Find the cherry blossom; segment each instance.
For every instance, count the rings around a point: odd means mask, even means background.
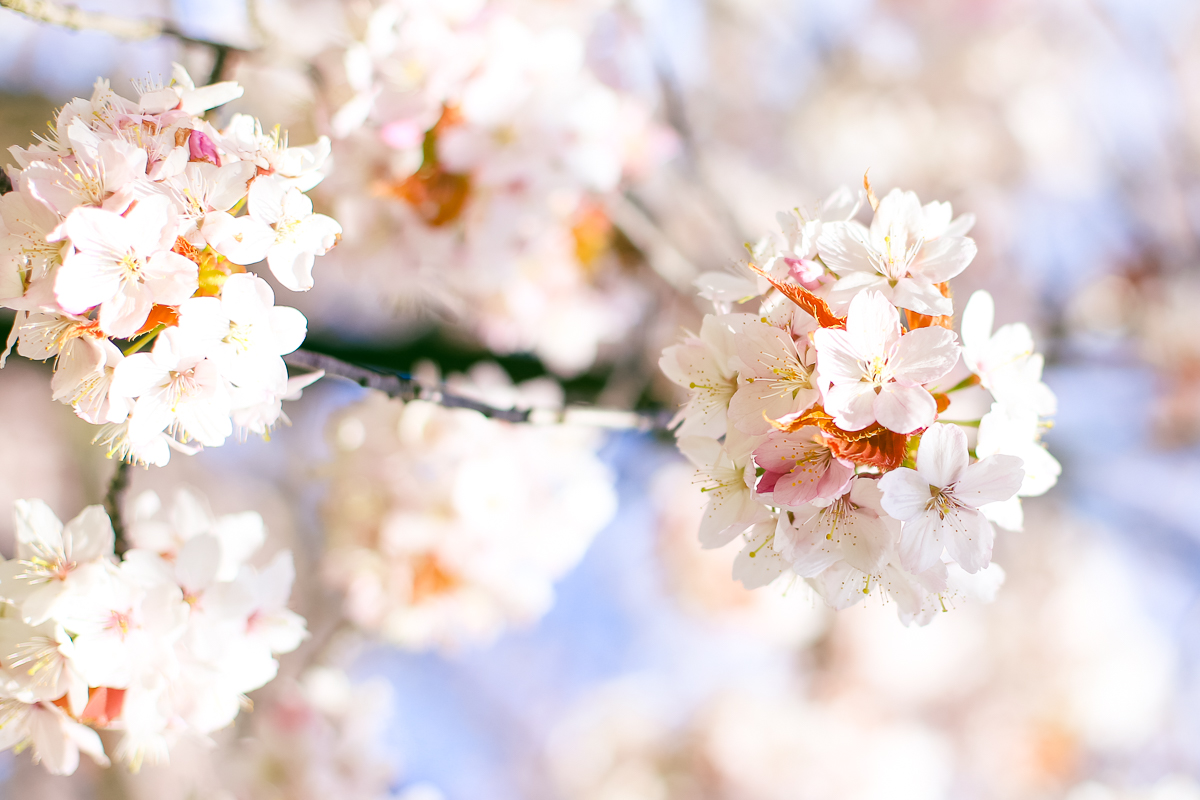
[[[848,431],[861,430],[876,422],[897,433],[911,433],[932,423],[937,410],[935,400],[923,385],[941,379],[953,368],[957,355],[954,332],[938,327],[921,328],[902,334],[897,310],[881,293],[868,290],[856,296],[850,304],[845,331],[823,328],[814,334],[820,373],[829,386],[824,393],[826,410],[833,415],[838,425]]]
[[[18,559],[0,564],[0,598],[18,613],[0,618],[0,748],[33,746],[34,757],[55,774],[72,774],[82,750],[104,767],[109,763],[96,730],[121,730],[115,756],[135,770],[141,763],[165,760],[178,738],[205,736],[230,724],[240,711],[240,697],[274,679],[278,654],[294,650],[307,635],[305,619],[286,608],[294,576],[290,553],[281,551],[261,572],[246,563],[264,541],[262,519],[251,513],[215,518],[199,495],[184,491],[166,516],[152,493],[135,499],[130,535],[136,545],[117,558],[111,521],[100,507],[92,505],[64,526],[41,501],[17,502]]]
[[[923,572],[938,562],[944,549],[966,572],[975,573],[990,562],[994,530],[979,508],[990,503],[1008,500],[1018,491],[1024,476],[1020,458],[996,454],[970,464],[965,432],[955,425],[936,424],[923,433],[918,450],[915,470],[903,466],[880,478],[884,510],[902,522],[899,550],[902,564],[912,572]]]
[[[75,98],[58,113],[50,137],[33,146],[12,151],[20,167],[10,173],[15,190],[0,198],[0,305],[17,311],[0,367],[14,347],[22,357],[53,361],[52,398],[71,406],[79,417],[99,427],[94,440],[112,456],[144,464],[165,465],[173,452],[194,453],[200,447],[221,445],[231,433],[267,435],[285,417],[282,405],[316,377],[289,378],[281,357],[302,345],[308,322],[294,309],[274,305],[273,292],[247,269],[262,261],[288,289],[311,289],[314,258],[334,247],[342,231],[336,221],[314,211],[304,192],[320,182],[330,148],[326,138],[309,147],[290,147],[279,129],[267,136],[256,119],[238,114],[224,131],[196,116],[243,94],[234,82],[199,88],[178,64],[169,83],[139,83],[137,102],[116,95],[105,80],[97,81],[91,99]]]
[[[733,577],[749,589],[773,586],[784,592],[800,580],[832,608],[846,608],[875,593],[895,602],[902,623],[923,625],[960,602],[990,602],[1003,580],[1003,570],[990,563],[995,523],[1014,531],[1022,526],[1021,497],[1045,493],[1056,481],[1062,469],[1040,440],[1055,406],[1054,395],[1041,380],[1043,362],[1025,325],[1009,325],[992,334],[993,302],[987,293],[975,293],[962,317],[962,344],[954,334],[953,295],[947,283],[971,262],[976,246],[965,235],[975,220],[969,213],[954,219],[949,203],[919,204],[915,195],[894,189],[878,205],[870,230],[851,219],[859,207],[849,190],[839,190],[812,212],[797,210],[780,215],[781,232],[747,248],[753,261],[734,266],[731,273],[707,273],[695,284],[714,307],[695,335],[665,350],[659,365],[667,377],[688,392],[674,423],[679,451],[693,464],[706,506],[697,526],[702,547],[721,547],[741,536],[743,546],[733,561]],[[973,453],[963,430],[978,426]]]
[[[949,203],[932,203],[922,207],[915,193],[894,189],[880,201],[869,229],[854,221],[825,224],[816,246],[825,265],[840,277],[830,293],[831,305],[843,309],[862,291],[875,290],[899,307],[930,315],[952,314],[952,303],[936,286],[955,277],[969,265],[977,251],[974,241],[962,235],[970,226],[972,218],[949,223]]]

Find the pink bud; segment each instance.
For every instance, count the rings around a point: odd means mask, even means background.
[[[216,147],[211,138],[201,131],[193,129],[190,133],[188,143],[191,161],[207,161],[219,167],[221,163],[220,157]]]

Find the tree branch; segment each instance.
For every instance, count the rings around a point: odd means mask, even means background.
[[[121,511],[123,495],[128,488],[130,481],[129,469],[131,464],[124,460],[118,460],[103,502],[104,507],[111,521],[115,536],[115,551],[118,556],[123,556],[128,547],[125,537],[125,530]]]
[[[170,36],[183,42],[211,47],[218,51],[218,62],[223,60],[221,53],[240,50],[229,45],[188,36],[170,23],[162,20],[140,20],[103,13],[83,10],[75,6],[57,3],[52,0],[0,0],[0,6],[41,22],[75,30],[97,30],[122,39],[137,41],[150,39],[162,36]]]
[[[670,414],[665,411],[640,412],[579,406],[569,406],[558,409],[504,409],[448,391],[443,384],[432,386],[420,383],[410,375],[384,369],[356,365],[328,355],[304,350],[298,350],[284,357],[288,365],[313,370],[317,370],[352,381],[364,387],[381,391],[392,397],[407,401],[418,399],[452,408],[467,408],[477,411],[487,417],[515,423],[545,424],[569,424],[612,429],[645,431],[666,429]]]

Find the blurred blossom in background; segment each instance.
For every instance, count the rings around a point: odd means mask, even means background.
[[[879,597],[834,614],[799,585],[748,592],[729,578],[734,552],[701,550],[695,536],[705,502],[669,437],[494,423],[468,410],[386,400],[346,383],[320,382],[289,406],[290,427],[133,475],[133,492],[193,486],[222,514],[254,508],[266,521],[265,557],[290,547],[298,570],[292,600],[313,633],[231,728],[181,746],[171,763],[52,779],[21,754],[0,756],[3,797],[264,798],[663,800],[945,799],[1194,800],[1200,795],[1200,328],[1200,6],[1179,0],[287,0],[92,2],[81,7],[173,22],[185,35],[235,46],[222,76],[247,88],[227,109],[278,122],[297,144],[331,136],[332,166],[313,203],[344,226],[342,244],[316,265],[317,288],[293,301],[309,318],[309,346],[359,362],[443,377],[455,390],[502,407],[552,405],[564,397],[614,407],[676,406],[683,397],[657,370],[658,355],[703,316],[691,281],[739,261],[784,209],[809,206],[867,171],[880,197],[895,185],[977,216],[975,267],[953,286],[959,299],[985,288],[996,298],[997,324],[1023,319],[1033,327],[1060,410],[1046,441],[1063,464],[1063,481],[1047,496],[1027,499],[1024,532],[1000,532],[994,553],[1008,580],[993,604],[960,608],[923,627],[904,627]],[[200,81],[214,66],[214,50],[165,37],[139,42],[47,27],[0,8],[0,145],[28,145],[57,108],[104,76],[128,96],[129,80],[169,75],[178,60]],[[110,468],[78,419],[49,399],[45,366],[16,359],[0,376],[0,509],[40,496],[66,520],[102,496]],[[0,512],[0,553],[13,556],[12,525]]]

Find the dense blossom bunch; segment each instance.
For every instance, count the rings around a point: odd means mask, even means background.
[[[532,621],[547,612],[553,600],[553,582],[574,566],[616,509],[611,475],[595,454],[599,441],[594,433],[565,426],[520,425],[491,420],[472,410],[444,408],[424,401],[398,402],[373,394],[340,414],[331,428],[338,459],[332,465],[332,482],[324,509],[328,538],[325,572],[328,579],[346,593],[346,613],[352,621],[408,649],[449,648],[492,639],[509,624]],[[469,380],[450,378],[453,390],[499,406],[557,405],[559,389],[553,382],[537,381],[514,387],[499,368],[482,365],[472,370]]]
[[[133,546],[119,558],[114,555],[114,528],[101,506],[90,506],[64,526],[41,500],[18,501],[16,508],[17,556],[0,567],[0,748],[32,746],[33,757],[54,774],[74,773],[82,750],[103,766],[109,764],[96,729],[122,731],[115,755],[135,769],[144,761],[164,760],[172,743],[183,737],[202,738],[234,721],[247,693],[269,682],[277,672],[276,654],[293,651],[306,635],[305,620],[286,608],[294,576],[291,554],[282,551],[261,571],[245,563],[264,541],[263,519],[252,511],[214,519],[198,497],[182,491],[165,519],[153,492],[138,497],[129,533]]]
[[[19,167],[8,173],[15,190],[0,198],[0,305],[19,312],[7,345],[29,359],[55,359],[53,398],[72,406],[81,418],[103,427],[97,437],[114,455],[136,462],[165,464],[171,450],[220,445],[236,430],[264,434],[282,417],[281,401],[299,392],[303,382],[290,382],[281,356],[300,347],[308,322],[298,310],[276,306],[270,285],[245,268],[265,259],[276,281],[294,292],[311,289],[314,258],[332,248],[342,232],[337,222],[314,211],[304,192],[318,184],[329,149],[328,139],[308,148],[291,148],[277,130],[266,134],[256,119],[238,114],[220,131],[199,115],[243,94],[234,82],[198,88],[177,64],[170,86],[142,85],[137,102],[120,97],[101,79],[90,99],[75,98],[60,111],[48,137],[29,149],[11,149]]]
[[[956,336],[949,281],[964,270],[976,254],[969,215],[953,218],[949,203],[920,204],[916,194],[894,190],[881,200],[868,193],[875,213],[869,227],[854,220],[860,203],[844,188],[812,211],[780,214],[783,236],[765,239],[752,250],[755,263],[737,273],[708,273],[698,280],[702,295],[715,302],[717,313],[706,316],[699,333],[666,350],[660,364],[668,377],[691,392],[678,418],[678,446],[703,474],[709,499],[699,533],[703,546],[718,547],[743,534],[746,544],[733,571],[749,587],[765,585],[786,573],[801,577],[830,605],[842,609],[880,590],[896,602],[902,620],[923,622],[962,599],[990,597],[1004,576],[991,562],[995,522],[1012,529],[1023,524],[1019,497],[1041,494],[1056,482],[1060,467],[1039,441],[1045,418],[1055,412],[1055,397],[1041,379],[1043,361],[1025,324],[1012,324],[993,331],[993,302],[981,291],[966,304]],[[733,304],[753,303],[754,313],[730,313]]]
[[[591,365],[602,343],[616,341],[636,322],[646,304],[645,292],[622,269],[617,236],[604,204],[623,179],[668,153],[671,140],[651,126],[646,108],[601,83],[585,63],[584,39],[574,27],[533,22],[534,13],[519,13],[507,2],[429,3],[418,0],[386,0],[377,4],[363,26],[362,38],[346,49],[340,69],[347,97],[332,120],[344,171],[339,177],[340,216],[355,220],[359,250],[342,254],[379,277],[371,285],[396,297],[433,302],[460,318],[495,352],[534,351],[559,373],[577,372]]]

